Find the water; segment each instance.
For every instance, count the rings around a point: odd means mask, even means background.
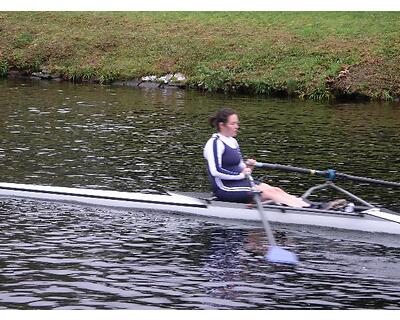
[[[264,257],[268,247],[261,224],[243,223],[148,211],[124,211],[32,200],[0,199],[0,309],[347,309],[400,309],[400,240],[398,236],[368,234],[311,227],[273,225],[278,243],[297,253],[301,261],[297,268],[267,264]],[[172,190],[205,191],[208,187],[201,155],[203,145],[213,131],[206,124],[207,116],[222,104],[232,106],[241,113],[241,131],[238,139],[245,155],[264,161],[321,169],[332,167],[340,171],[376,178],[399,181],[400,158],[399,143],[400,107],[394,104],[343,104],[329,105],[252,97],[231,97],[176,90],[148,90],[64,83],[8,81],[0,81],[0,181],[10,182],[85,187],[134,191],[143,188],[160,188]],[[391,188],[373,187],[355,183],[344,183],[346,187],[373,202],[398,210],[399,191]],[[258,171],[256,176],[298,194],[320,179],[294,174]]]

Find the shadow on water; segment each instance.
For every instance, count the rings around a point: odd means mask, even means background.
[[[301,262],[297,268],[273,266],[263,259],[268,247],[261,225],[144,211],[116,211],[107,209],[24,200],[2,199],[0,203],[0,309],[151,309],[164,308],[187,309],[352,309],[369,308],[400,309],[399,237],[364,234],[313,227],[273,225],[278,242],[299,254]],[[319,169],[331,168],[357,175],[397,181],[400,164],[399,140],[400,110],[399,105],[349,104],[327,105],[296,101],[237,96],[233,97],[176,90],[132,89],[80,84],[0,80],[0,181],[124,190],[131,191],[146,188],[192,191],[209,190],[201,149],[213,130],[207,126],[207,117],[223,104],[239,110],[241,117],[241,132],[238,138],[244,155],[266,161]],[[270,171],[258,171],[257,177],[298,194],[320,180],[316,178]],[[398,190],[355,183],[342,184],[367,200],[398,209]]]

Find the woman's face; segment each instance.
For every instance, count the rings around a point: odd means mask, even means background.
[[[239,127],[239,119],[237,115],[235,114],[228,116],[227,124],[222,122],[220,124],[220,133],[228,137],[235,137],[237,134]]]

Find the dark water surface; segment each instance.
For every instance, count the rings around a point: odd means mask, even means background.
[[[2,198],[0,204],[0,309],[267,309],[400,309],[400,240],[398,236],[369,234],[301,226],[273,225],[279,243],[297,253],[302,261],[297,268],[270,265],[263,259],[267,244],[261,225],[202,218],[149,211],[122,211],[66,204]],[[400,182],[400,106],[396,104],[327,104],[237,96],[231,97],[176,90],[136,89],[80,84],[2,80],[0,86],[0,181],[132,191],[147,188],[192,191],[208,189],[201,148],[212,132],[206,122],[208,115],[223,104],[239,110],[241,117],[241,131],[238,138],[244,155],[259,160],[319,169],[334,168],[347,173]],[[399,210],[399,190],[344,182],[345,187],[372,202]],[[259,171],[254,176],[298,194],[321,180],[294,174]]]

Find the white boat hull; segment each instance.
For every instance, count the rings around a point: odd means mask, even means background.
[[[57,187],[7,183],[0,183],[0,197],[40,199],[40,200],[70,202],[92,205],[128,209],[146,209],[185,213],[201,216],[250,221],[260,221],[259,212],[254,208],[248,208],[245,204],[227,203],[216,201],[208,202],[204,200],[178,193],[152,194],[137,192],[125,192],[89,189]],[[334,211],[324,211],[313,209],[296,209],[282,206],[266,205],[263,209],[271,222],[287,224],[310,225],[361,231],[395,234],[400,234],[400,224],[395,222],[376,217],[364,216],[357,214],[347,214]]]

